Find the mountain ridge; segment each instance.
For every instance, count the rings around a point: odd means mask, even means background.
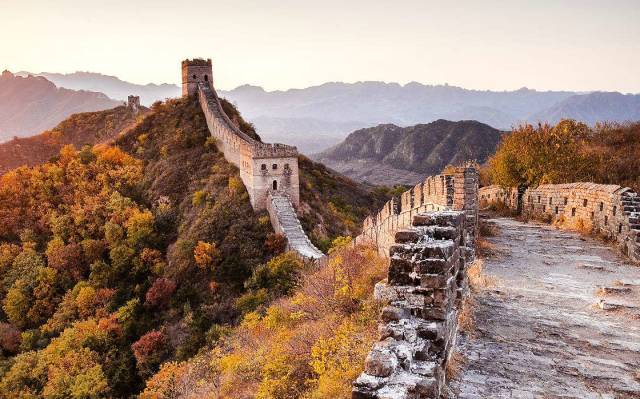
[[[311,154],[331,147],[356,129],[390,122],[404,127],[443,119],[455,121],[464,120],[476,120],[496,128],[506,130],[523,123],[556,122],[562,117],[593,123],[604,120],[621,121],[640,119],[639,94],[620,94],[617,103],[602,96],[602,92],[588,92],[539,90],[522,87],[516,90],[491,90],[469,89],[447,84],[425,84],[413,81],[405,84],[376,81],[360,81],[351,83],[329,82],[304,88],[294,88],[283,90],[267,90],[257,85],[244,84],[231,90],[220,90],[219,94],[240,107],[246,119],[253,123],[269,142],[285,141],[298,147],[301,152]],[[45,73],[40,75],[47,76],[59,86],[74,88],[89,88],[103,92],[115,98],[124,98],[129,94],[139,95],[144,104],[179,95],[180,89],[177,85],[165,84],[139,85],[123,81],[116,77],[88,72],[78,72],[70,74]]]
[[[72,90],[58,87],[43,77],[23,77],[17,76],[8,71],[4,71],[0,77],[0,140],[5,140],[15,136],[28,136],[47,130],[74,113],[97,111],[112,108],[122,104],[122,102],[113,100],[102,93],[97,92]]]
[[[393,124],[382,124],[375,127],[362,129],[353,132],[341,143],[321,153],[314,155],[314,158],[339,172],[356,180],[376,184],[392,185],[399,184],[414,184],[428,175],[437,173],[448,165],[457,165],[469,160],[484,162],[494,151],[503,132],[476,121],[460,121],[454,122],[441,119],[427,124],[419,124],[403,128]]]

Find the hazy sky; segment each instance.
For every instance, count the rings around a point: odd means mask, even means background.
[[[428,84],[448,83],[468,88],[508,90],[526,87],[539,89],[606,90],[640,93],[640,0],[548,0],[517,1],[337,0],[308,1],[279,0],[171,1],[155,0],[0,0],[0,69],[57,72],[96,71],[138,83],[159,82],[179,83],[179,62],[186,57],[213,58],[215,86],[225,90],[247,82],[271,89],[304,87],[329,81],[379,80],[404,83],[416,81]]]

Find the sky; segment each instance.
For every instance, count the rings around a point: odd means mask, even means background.
[[[182,1],[146,0],[0,0],[0,70],[67,73],[80,70],[103,73],[136,83],[180,83],[180,60],[187,58],[212,58],[215,84],[218,89],[230,89],[243,84],[259,85],[268,90],[308,87],[330,81],[354,82],[372,80],[401,83],[448,84],[472,89],[511,90],[526,87],[540,90],[609,91],[640,94],[640,0],[485,0],[481,1],[379,0],[279,0],[198,0]]]

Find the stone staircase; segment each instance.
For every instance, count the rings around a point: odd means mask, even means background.
[[[321,251],[313,245],[305,233],[295,212],[295,210],[290,200],[285,194],[276,192],[270,192],[268,202],[268,209],[276,232],[283,234],[287,240],[289,249],[295,251],[303,257],[309,259],[317,260],[326,257]]]

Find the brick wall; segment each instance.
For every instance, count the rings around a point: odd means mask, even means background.
[[[528,189],[523,193],[521,202],[522,212],[526,215],[551,221],[562,227],[593,231],[616,241],[621,251],[635,261],[640,262],[640,196],[630,189],[615,185],[606,185],[591,183],[569,183],[567,184],[550,184]],[[501,201],[512,209],[517,211],[517,200],[513,200],[515,189],[503,190],[497,186],[490,186],[479,189],[480,204],[489,205]],[[510,193],[506,202],[500,193]]]

